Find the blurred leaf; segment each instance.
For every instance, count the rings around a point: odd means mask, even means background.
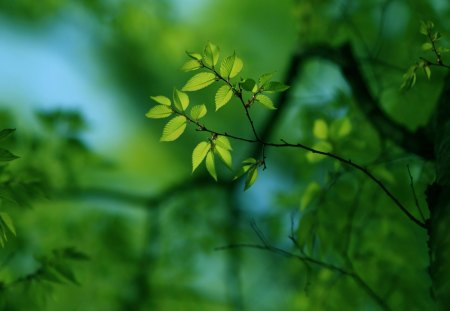
[[[212,177],[217,181],[218,180],[216,171],[215,166],[214,158],[214,154],[211,150],[207,153],[206,160],[206,166],[207,170]]]
[[[316,119],[314,123],[313,130],[313,134],[316,138],[324,140],[328,138],[328,126],[324,119]]]
[[[208,142],[203,141],[198,144],[194,149],[192,155],[192,172],[194,172],[197,168],[203,161],[210,150],[212,145]]]
[[[432,78],[431,77],[431,70],[429,65],[424,66],[423,68],[428,79]]]
[[[5,162],[12,161],[19,158],[19,157],[13,154],[9,151],[5,149],[1,148],[0,149],[0,162]]]
[[[319,151],[324,152],[331,152],[333,148],[332,149],[332,145],[328,142],[324,141],[317,142],[319,143],[314,144],[312,148]],[[307,152],[306,157],[309,162],[317,162],[322,160],[327,156],[316,153],[311,152]]]
[[[13,235],[16,236],[16,231],[12,220],[8,213],[4,212],[0,212],[0,220]]]
[[[245,183],[244,190],[245,191],[249,189],[255,182],[258,176],[258,172],[257,167],[258,166],[254,165],[248,171]]]
[[[258,84],[261,86],[265,86],[267,82],[269,82],[272,78],[274,73],[272,72],[270,73],[266,73],[260,76],[259,81],[258,79]]]
[[[148,118],[155,118],[153,119],[161,118],[165,118],[170,116],[173,112],[171,108],[171,107],[164,105],[157,105],[153,107],[144,115]]]
[[[228,85],[224,85],[220,87],[216,93],[215,97],[216,111],[218,110],[225,105],[230,101],[233,95],[233,91],[231,87]]]
[[[422,48],[424,51],[431,50],[433,46],[432,43],[428,42],[427,42],[423,44],[422,47]]]
[[[196,105],[191,108],[190,114],[193,120],[198,120],[204,117],[207,113],[207,109],[205,105],[203,104],[199,105]]]
[[[0,141],[6,140],[9,137],[15,132],[15,129],[4,129],[0,131]]]
[[[266,95],[258,94],[256,97],[256,101],[260,103],[267,108],[273,110],[277,109],[276,108],[273,103],[271,99],[267,96]]]
[[[183,86],[182,91],[196,91],[204,88],[210,85],[216,81],[216,77],[214,73],[208,72],[203,72],[195,75],[187,81],[187,83]]]
[[[171,102],[170,99],[164,96],[152,96],[151,99],[160,104],[167,106],[171,106]]]
[[[319,193],[321,190],[321,186],[316,182],[311,182],[307,187],[302,196],[300,202],[300,210],[303,212],[307,209],[310,204]]]
[[[273,93],[278,92],[282,92],[288,89],[290,87],[280,82],[269,82],[264,88],[264,92]]]
[[[162,141],[173,141],[180,137],[183,133],[186,128],[187,119],[183,116],[176,116],[168,122],[165,126],[163,130],[163,133],[160,139]]]

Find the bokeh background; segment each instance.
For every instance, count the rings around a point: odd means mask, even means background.
[[[274,72],[275,80],[285,79],[292,56],[315,43],[337,46],[350,41],[359,58],[374,93],[390,116],[411,130],[425,124],[431,115],[443,72],[433,71],[431,84],[421,75],[413,92],[401,92],[402,75],[422,54],[423,37],[419,32],[420,21],[431,19],[443,34],[450,33],[448,1],[354,0],[287,0],[267,1],[245,0],[0,0],[0,128],[17,128],[8,148],[21,158],[8,164],[8,175],[18,179],[13,195],[5,190],[1,208],[11,214],[17,232],[0,251],[0,280],[5,287],[0,294],[0,308],[11,310],[377,310],[378,304],[347,276],[273,253],[243,248],[217,251],[217,247],[237,243],[261,243],[261,235],[275,245],[299,254],[289,235],[297,236],[310,256],[342,267],[351,264],[394,310],[431,310],[428,289],[426,235],[412,225],[368,179],[328,159],[315,158],[300,150],[268,149],[268,167],[250,190],[243,192],[243,181],[231,181],[233,173],[220,168],[218,184],[208,177],[203,167],[191,174],[191,153],[196,143],[208,136],[191,128],[175,143],[159,143],[164,121],[146,119],[144,115],[153,104],[149,96],[171,94],[174,87],[181,88],[190,75],[179,70],[186,58],[185,51],[201,51],[208,40],[220,46],[223,57],[235,52],[244,60],[243,78]],[[433,169],[426,161],[402,151],[379,134],[359,111],[350,88],[334,63],[314,59],[306,63],[301,73],[293,81],[281,116],[270,128],[272,142],[282,138],[314,145],[325,139],[332,143],[334,151],[371,168],[417,215],[406,164],[410,166],[420,204],[425,207],[423,189],[433,178]],[[42,258],[63,247],[73,247],[90,258],[69,265],[78,282],[43,280],[14,283],[42,266]],[[207,104],[211,109],[206,121],[215,129],[251,137],[251,130],[236,102],[213,114],[214,88],[191,94],[191,102]],[[235,167],[254,150],[252,145],[233,141]],[[252,112],[259,130],[272,113],[256,106]],[[330,128],[325,137],[313,129],[319,120]]]

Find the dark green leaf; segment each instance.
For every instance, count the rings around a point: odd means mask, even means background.
[[[5,149],[1,148],[0,149],[0,162],[5,162],[12,161],[19,158],[19,157],[13,154],[9,151]]]
[[[0,141],[2,141],[6,139],[12,135],[15,131],[15,129],[4,129],[0,131]]]

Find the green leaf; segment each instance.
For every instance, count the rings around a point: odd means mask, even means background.
[[[206,46],[204,50],[204,55],[203,60],[206,65],[210,67],[214,67],[217,63],[219,58],[220,52],[220,50],[218,46],[210,42],[206,45]]]
[[[261,75],[258,81],[258,84],[261,86],[263,86],[272,79],[273,75],[273,73],[264,73],[266,74]]]
[[[16,231],[12,220],[8,213],[4,212],[0,212],[0,219],[2,222],[11,233],[15,236],[16,236]]]
[[[315,121],[313,127],[313,134],[316,138],[324,140],[328,138],[328,126],[324,119],[318,119],[316,120]]]
[[[423,68],[428,79],[432,78],[431,77],[431,70],[429,65],[425,65]]]
[[[314,144],[312,148],[319,151],[324,152],[331,152],[333,148],[331,144],[325,141],[319,141],[318,143]],[[310,152],[309,151],[306,155],[306,157],[308,161],[313,163],[318,162],[325,158],[326,156],[321,154]]]
[[[218,145],[216,145],[214,149],[214,150],[219,156],[222,161],[228,168],[232,169],[232,157],[230,151]]]
[[[423,44],[422,43],[422,48],[424,51],[431,50],[433,46],[432,43],[428,42],[427,42]]]
[[[171,106],[171,102],[170,99],[164,96],[152,96],[151,99],[160,104],[167,106]]]
[[[180,91],[176,89],[174,89],[173,96],[174,105],[177,109],[181,111],[185,111],[189,105],[189,98],[187,94]]]
[[[76,278],[75,275],[71,269],[65,265],[61,263],[58,263],[53,265],[54,270],[67,281],[76,285],[80,285],[80,284]]]
[[[217,136],[217,137],[214,141],[215,145],[219,146],[227,150],[232,150],[232,148],[230,142],[228,138],[224,136]]]
[[[230,75],[236,58],[235,54],[231,55],[233,56],[229,56],[222,60],[222,62],[220,68],[220,72],[221,76],[225,78],[229,78]]]
[[[13,154],[9,151],[5,149],[1,148],[0,149],[0,162],[5,162],[12,161],[19,158],[19,157]]]
[[[187,52],[186,50],[186,54],[191,58],[195,60],[199,60],[198,61],[202,60],[202,55],[200,53],[192,52]]]
[[[255,80],[251,79],[247,79],[241,82],[240,81],[241,88],[247,91],[252,92],[256,86],[256,84]]]
[[[186,127],[187,120],[186,117],[182,116],[176,116],[168,122],[165,126],[163,130],[163,133],[160,139],[162,141],[173,141],[180,137],[183,133]]]
[[[329,135],[335,138],[341,138],[345,137],[350,133],[352,129],[352,125],[350,120],[348,117],[344,117],[346,118],[336,120],[331,124],[329,132]]]
[[[282,92],[288,89],[290,87],[280,82],[269,82],[264,88],[264,92],[274,93],[277,92]]]
[[[171,108],[171,107],[164,105],[157,105],[149,109],[149,111],[144,115],[148,118],[158,119],[159,118],[165,118],[170,116],[173,112]]]
[[[15,129],[4,129],[0,131],[0,141],[6,140],[9,137],[15,132]]]
[[[251,187],[255,182],[258,176],[258,171],[256,166],[252,166],[249,170],[246,178],[244,190],[245,191]]]
[[[203,104],[199,105],[196,105],[192,107],[190,113],[191,117],[195,120],[198,120],[205,116],[207,112],[207,109],[205,105]]]
[[[182,91],[196,91],[204,88],[210,85],[216,81],[216,77],[214,73],[208,72],[202,72],[195,75],[187,81],[187,83],[183,86]]]
[[[197,168],[203,161],[210,150],[212,145],[208,142],[203,141],[198,144],[194,149],[192,155],[192,172],[194,172]]]
[[[233,78],[237,76],[241,71],[244,65],[242,59],[236,56],[234,60],[233,66],[231,71],[229,75],[229,78]]]
[[[273,110],[277,109],[276,108],[273,103],[271,99],[267,96],[266,95],[258,94],[256,97],[256,101],[260,103],[267,108]]]
[[[194,59],[189,59],[191,60],[186,61],[181,68],[181,70],[186,72],[191,71],[197,70],[201,68],[202,68],[202,66],[200,62],[198,60]]]
[[[206,162],[205,162],[207,170],[212,177],[217,181],[218,180],[215,167],[214,158],[214,153],[210,150],[207,154],[206,158]]]
[[[230,101],[233,95],[233,91],[231,87],[228,85],[222,85],[218,90],[215,96],[216,111],[218,110],[225,105]]]
[[[254,165],[246,164],[248,165],[243,165],[237,173],[233,179],[234,180],[238,179],[239,178],[249,171],[249,169]]]
[[[316,198],[321,189],[321,186],[316,182],[311,182],[307,187],[301,198],[300,203],[300,209],[303,213],[310,204],[313,200],[315,198]]]
[[[249,158],[245,159],[242,163],[245,164],[256,164],[257,162],[257,160],[253,158]]]
[[[420,24],[420,33],[424,35],[427,35],[428,34],[427,30],[427,26],[425,22],[423,21],[421,21]]]

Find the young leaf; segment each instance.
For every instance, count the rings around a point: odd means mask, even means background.
[[[170,99],[164,96],[152,96],[151,99],[160,104],[167,106],[171,106],[171,102]]]
[[[202,72],[195,75],[187,81],[187,83],[183,86],[182,91],[196,91],[204,88],[210,85],[214,82],[216,81],[216,77],[214,73],[208,72]]]
[[[207,112],[207,109],[205,105],[201,104],[202,105],[196,105],[192,107],[190,113],[191,117],[195,120],[198,120],[205,116]]]
[[[198,144],[194,149],[192,155],[192,172],[194,172],[198,166],[202,163],[211,148],[211,144],[209,142],[205,142],[203,141]]]
[[[245,164],[256,164],[257,162],[257,160],[253,158],[249,158],[245,159],[242,163]]]
[[[204,55],[203,60],[206,65],[210,67],[214,67],[217,63],[219,58],[220,51],[218,46],[210,42],[206,45],[206,46],[204,50]]]
[[[233,78],[237,76],[241,71],[243,67],[243,62],[240,58],[236,56],[233,64],[232,69],[229,75],[229,78]]]
[[[313,134],[316,138],[324,140],[328,138],[328,126],[326,122],[322,119],[316,119],[313,126]]]
[[[215,167],[214,158],[214,154],[211,150],[207,153],[206,160],[206,166],[207,170],[210,174],[216,181],[218,180]]]
[[[12,161],[19,158],[19,157],[13,154],[9,151],[5,149],[1,148],[0,149],[0,162],[5,162]]]
[[[427,50],[431,50],[433,46],[432,43],[428,42],[424,42],[426,43],[422,44],[422,50],[427,51]]]
[[[233,95],[233,91],[231,87],[228,85],[222,85],[218,90],[215,96],[216,111],[218,110],[229,102]]]
[[[9,137],[15,132],[15,129],[4,129],[0,131],[0,141],[6,140]]]
[[[162,141],[173,141],[175,140],[182,135],[186,127],[187,120],[186,117],[182,116],[176,116],[168,122],[165,126],[163,130],[163,133],[160,139]]]
[[[187,52],[186,50],[186,54],[191,58],[195,60],[201,61],[202,59],[202,55],[199,53],[191,52]]]
[[[153,107],[144,115],[148,118],[153,118],[155,119],[160,118],[164,118],[168,117],[173,113],[172,109],[168,106],[164,105],[157,105]]]
[[[247,79],[241,82],[240,81],[241,88],[247,91],[251,92],[255,89],[256,85],[256,84],[255,80],[251,79]]]
[[[2,212],[0,214],[0,220],[13,235],[16,236],[16,231],[12,220],[8,213]]]
[[[219,156],[222,161],[228,168],[232,169],[232,157],[230,151],[218,145],[216,145],[214,149],[214,150]]]
[[[290,87],[280,82],[268,82],[264,88],[265,93],[266,92],[273,93],[278,92],[282,92],[288,89]]]
[[[268,109],[275,110],[276,108],[273,103],[271,99],[267,96],[266,95],[258,94],[256,97],[256,101],[260,103],[264,106],[268,108]]]
[[[201,68],[202,66],[200,62],[198,60],[194,59],[189,59],[191,60],[186,61],[182,67],[181,66],[181,70],[186,72],[191,71],[197,70]]]
[[[255,182],[257,178],[258,174],[257,166],[255,165],[256,166],[252,166],[249,170],[246,178],[244,190],[245,191],[251,187]]]
[[[264,74],[259,78],[258,83],[260,86],[263,86],[272,79],[273,75],[273,73],[266,73]]]
[[[221,76],[225,78],[229,78],[231,72],[236,58],[235,54],[231,55],[233,56],[229,56],[222,60],[222,62],[220,68],[220,72]]]
[[[423,68],[428,79],[430,79],[431,75],[431,70],[429,65],[425,65]]]
[[[228,138],[224,136],[218,136],[214,141],[215,145],[225,149],[231,151],[232,149],[230,142]]]
[[[189,98],[187,94],[180,91],[176,89],[174,89],[173,96],[174,105],[177,109],[181,111],[185,111],[187,108],[189,104]]]

